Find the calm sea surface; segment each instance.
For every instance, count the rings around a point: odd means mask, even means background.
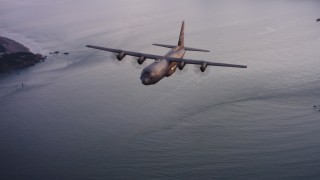
[[[320,0],[273,0],[267,1],[245,0],[214,1],[204,0],[185,1],[181,0],[134,0],[107,1],[63,0],[52,1],[46,0],[0,0],[0,35],[14,39],[26,45],[34,52],[49,55],[47,61],[33,67],[0,78],[0,179],[320,179],[320,111],[312,106],[320,103],[320,24],[315,21],[320,15]],[[204,75],[196,73],[190,64],[186,71],[177,73],[153,86],[143,86],[139,79],[141,71],[151,60],[140,67],[128,56],[124,62],[115,63],[114,54],[86,48],[85,45],[90,44],[163,55],[168,49],[151,46],[152,43],[177,44],[181,21],[186,20],[185,39],[186,46],[209,49],[211,53],[187,52],[186,58],[205,59],[215,62],[246,64],[249,69],[211,67]],[[69,52],[71,55],[50,55],[52,51]]]

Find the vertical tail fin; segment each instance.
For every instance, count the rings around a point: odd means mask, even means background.
[[[178,45],[179,46],[184,46],[184,26],[185,22],[183,20],[182,24],[179,38]]]

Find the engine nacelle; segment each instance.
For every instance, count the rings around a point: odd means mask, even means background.
[[[179,63],[178,66],[179,70],[183,70],[186,65],[186,62],[182,61],[184,62]]]
[[[137,61],[139,65],[143,64],[143,63],[146,59],[146,57],[142,56],[140,57],[139,57]]]
[[[207,67],[207,63],[203,63],[200,68],[201,72],[204,72],[205,71]]]
[[[117,58],[120,62],[126,55],[126,53],[122,51],[123,52],[120,52],[117,56]]]

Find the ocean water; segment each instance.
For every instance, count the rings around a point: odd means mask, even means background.
[[[1,0],[0,13],[0,35],[14,39],[28,46],[31,50],[49,56],[45,62],[9,75],[0,77],[0,179],[320,179],[320,108],[312,108],[320,103],[320,50],[320,24],[315,21],[319,16],[320,2],[316,0],[275,0],[265,1],[243,0],[215,1],[203,0],[185,1],[151,0],[89,1],[60,0],[56,1],[42,0]],[[209,49],[211,53],[187,52],[185,58],[205,59],[215,62],[246,64],[249,69],[210,67],[208,72],[201,74],[194,72],[194,67],[189,64],[186,71],[176,73],[153,86],[143,86],[139,78],[142,69],[152,61],[138,67],[133,58],[126,57],[124,62],[115,63],[114,54],[86,48],[85,45],[89,44],[164,55],[169,49],[151,46],[152,43],[176,44],[182,20],[186,20],[185,39],[186,46]],[[49,55],[52,51],[69,52],[71,55]]]

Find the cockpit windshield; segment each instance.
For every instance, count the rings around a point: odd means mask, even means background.
[[[150,77],[151,72],[149,71],[144,71],[142,74],[143,77]]]

